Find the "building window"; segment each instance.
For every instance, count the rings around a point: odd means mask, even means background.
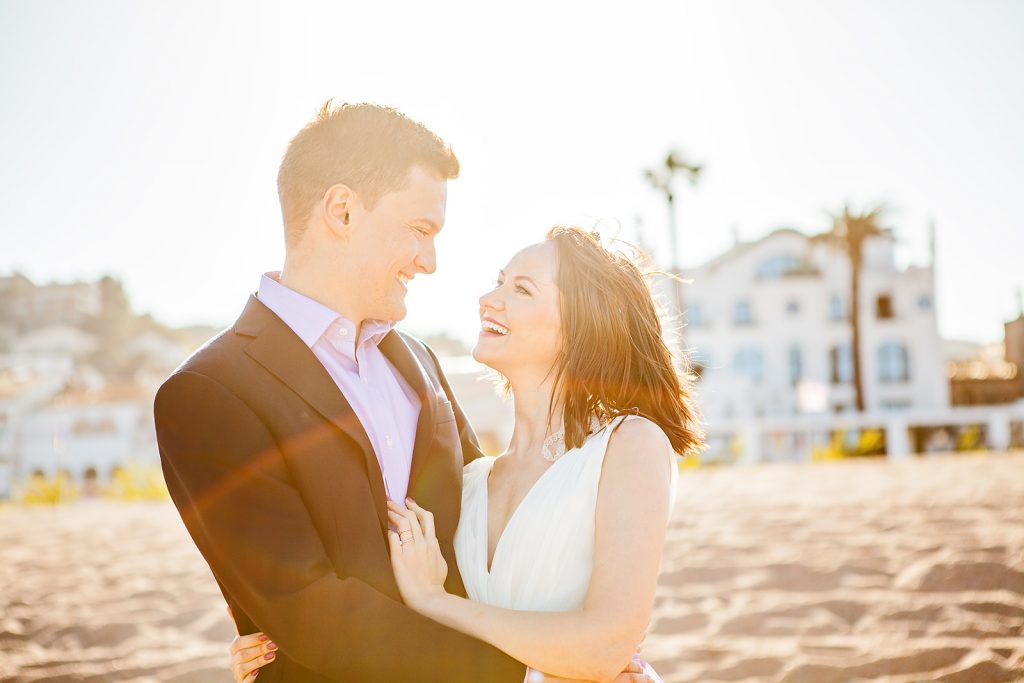
[[[72,432],[77,435],[100,434],[108,434],[117,432],[117,426],[113,419],[107,417],[91,420],[84,418],[77,419],[72,426]]]
[[[833,346],[830,350],[830,368],[831,382],[835,384],[851,383],[853,377],[852,356],[850,345],[844,344],[839,346]]]
[[[752,348],[745,348],[736,351],[733,358],[733,369],[736,374],[747,377],[755,383],[760,383],[763,378],[763,357],[760,350]]]
[[[882,294],[877,297],[876,304],[876,315],[878,319],[889,319],[894,317],[892,299],[890,295],[886,294]]]
[[[742,300],[736,303],[734,311],[734,325],[749,325],[753,324],[753,319],[750,301]]]
[[[877,353],[878,379],[880,383],[905,382],[909,380],[909,372],[908,351],[904,345],[896,343],[886,343],[879,347]]]
[[[830,298],[829,307],[829,321],[839,321],[844,320],[847,318],[843,299],[838,295],[834,295]]]
[[[705,324],[702,308],[700,304],[694,303],[686,307],[686,320],[689,327],[703,327]]]
[[[791,346],[788,350],[788,356],[789,378],[791,383],[795,385],[799,382],[802,377],[802,352],[799,346]]]
[[[800,270],[803,264],[802,260],[794,255],[786,254],[772,257],[762,262],[759,266],[757,272],[757,277],[763,279],[773,279],[782,277],[794,271]]]
[[[800,302],[795,299],[789,299],[786,304],[786,311],[790,316],[794,316],[799,314],[800,308]]]
[[[880,408],[885,411],[908,410],[913,406],[909,400],[883,400],[880,404]]]

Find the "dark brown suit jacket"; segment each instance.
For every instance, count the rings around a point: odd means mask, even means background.
[[[437,624],[404,606],[392,575],[386,535],[387,521],[382,474],[367,435],[347,401],[312,351],[267,307],[252,296],[237,322],[194,354],[163,383],[155,400],[155,421],[163,469],[170,494],[192,538],[212,570],[242,634],[264,630],[279,647],[277,660],[262,669],[259,681],[475,682],[521,683],[526,668],[489,645]],[[480,455],[476,440],[431,350],[414,338],[392,330],[379,345],[421,400],[408,495],[435,514],[436,532],[449,567],[448,592],[466,594],[454,557],[453,538],[459,518],[463,464]]]

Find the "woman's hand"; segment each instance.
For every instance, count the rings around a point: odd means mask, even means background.
[[[261,667],[271,663],[275,660],[277,647],[262,631],[252,634],[241,636],[236,636],[230,647],[231,659],[230,667],[236,683],[250,683],[255,680]]]
[[[236,636],[230,647],[231,661],[230,668],[237,683],[251,683],[257,676],[261,667],[272,662],[276,657],[277,646],[262,631],[244,636]],[[230,605],[226,605],[228,616],[234,621]]]
[[[661,679],[652,677],[646,670],[647,665],[645,661],[640,658],[639,654],[630,661],[625,670],[614,679],[613,683],[661,683]],[[588,683],[587,681],[554,677],[532,669],[527,669],[526,683]]]
[[[388,532],[392,566],[401,595],[406,604],[417,611],[423,612],[430,600],[444,593],[444,582],[447,576],[447,565],[441,552],[435,533],[433,515],[416,504],[411,498],[406,498],[408,507],[388,501],[388,517],[397,530]]]

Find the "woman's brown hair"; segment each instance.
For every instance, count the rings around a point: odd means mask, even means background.
[[[560,291],[562,346],[556,359],[552,405],[562,402],[565,443],[567,450],[580,446],[588,434],[593,417],[603,426],[618,415],[637,414],[652,420],[666,433],[674,451],[682,455],[698,452],[703,444],[703,435],[692,400],[692,377],[685,355],[676,360],[664,339],[661,319],[647,278],[630,256],[604,248],[598,234],[575,227],[557,226],[548,232],[547,239],[555,245],[558,255],[557,285]]]

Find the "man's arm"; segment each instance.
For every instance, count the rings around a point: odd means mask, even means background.
[[[522,681],[524,666],[485,644],[432,622],[357,579],[337,576],[301,497],[290,478],[281,453],[267,428],[245,403],[212,378],[184,370],[163,384],[155,401],[155,419],[163,469],[171,496],[190,534],[220,583],[240,606],[279,646],[282,654],[307,668],[334,679],[369,681]]]

